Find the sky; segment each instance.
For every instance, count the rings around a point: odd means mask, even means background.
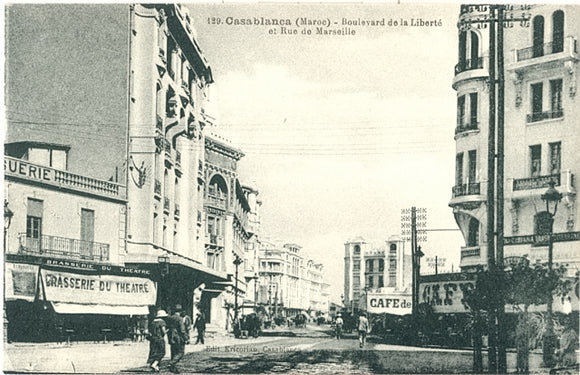
[[[210,93],[211,110],[219,119],[219,132],[244,152],[239,171],[242,183],[252,185],[260,191],[262,236],[299,244],[306,255],[324,264],[333,302],[339,300],[343,290],[343,271],[344,243],[360,235],[375,247],[380,247],[390,236],[400,234],[401,209],[413,206],[427,208],[427,228],[432,229],[457,229],[449,203],[454,182],[456,95],[451,86],[454,66],[457,62],[457,4],[345,4],[290,3],[260,4],[188,4],[201,48],[211,65],[215,83]],[[428,232],[427,241],[421,245],[427,257],[438,256],[446,259],[444,270],[458,269],[460,249],[465,244],[459,231]],[[286,31],[296,30],[297,34],[283,35],[281,26],[253,25],[234,25],[263,18],[288,20],[294,25],[286,27]],[[341,30],[349,35],[318,35],[316,27],[302,25],[303,21],[322,22],[327,30]],[[419,21],[433,21],[430,26],[415,26]],[[379,25],[367,25],[372,20]]]

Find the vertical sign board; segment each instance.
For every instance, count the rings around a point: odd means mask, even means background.
[[[11,263],[7,262],[5,265],[5,300],[24,300],[34,302],[37,290],[37,285],[39,266],[30,264]]]

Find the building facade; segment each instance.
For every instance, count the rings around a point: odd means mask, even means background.
[[[282,244],[272,241],[262,240],[258,260],[259,264],[258,295],[258,303],[269,317],[293,317],[299,314],[306,314],[310,320],[320,316],[327,317],[329,312],[329,284],[325,282],[323,265],[305,257],[301,252],[302,247],[293,243]]]
[[[5,339],[12,341],[61,341],[72,338],[100,339],[106,331],[110,337],[124,338],[127,332],[136,321],[130,321],[129,316],[147,316],[156,299],[156,286],[149,271],[125,267],[126,195],[126,187],[116,182],[102,180],[73,173],[67,171],[69,146],[35,142],[20,142],[5,144],[4,173],[5,224],[4,233],[4,270],[5,280],[4,321]]]
[[[580,136],[578,118],[580,109],[576,92],[579,68],[577,39],[580,35],[580,8],[572,5],[532,5],[526,8],[516,4],[513,8],[529,15],[529,22],[515,23],[514,27],[505,28],[503,50],[505,69],[504,204],[504,257],[526,256],[532,261],[546,262],[548,253],[546,237],[549,230],[544,223],[547,216],[546,205],[541,198],[552,180],[563,198],[554,217],[553,232],[554,247],[553,258],[555,263],[567,264],[571,276],[577,271],[580,264],[580,233],[578,227],[579,214],[577,205],[575,176],[580,172],[580,157],[576,151],[580,145]],[[465,246],[461,250],[461,270],[468,271],[487,264],[487,223],[488,142],[490,111],[489,78],[489,28],[479,28],[474,24],[469,28],[459,30],[459,55],[452,86],[457,92],[457,123],[455,131],[456,151],[456,179],[449,204],[465,240]],[[461,6],[460,23],[489,11],[479,6]]]
[[[349,312],[361,310],[367,311],[368,295],[382,294],[401,295],[410,293],[411,287],[411,272],[412,266],[410,253],[406,255],[405,244],[398,236],[391,236],[382,248],[374,249],[361,237],[357,237],[345,243],[345,255],[344,259],[345,269],[344,273],[345,277],[343,298],[344,306]]]
[[[49,142],[69,144],[66,158],[57,150],[50,154],[33,149],[35,156],[66,166],[70,173],[122,186],[123,220],[119,251],[109,252],[110,259],[122,266],[146,272],[157,283],[156,299],[151,305],[155,308],[171,309],[179,303],[189,315],[204,311],[208,322],[217,329],[229,328],[229,314],[237,299],[243,305],[249,274],[244,265],[236,266],[234,260],[244,261],[259,225],[257,190],[243,186],[237,178],[236,165],[243,153],[217,138],[205,137],[206,129],[215,129],[217,125],[210,89],[213,79],[211,68],[200,48],[188,9],[178,4],[48,5],[11,5],[7,11],[7,19],[11,26],[7,28],[7,140],[22,157],[19,142]],[[43,73],[33,70],[36,61],[43,64]],[[119,209],[110,207],[109,217],[116,218]],[[92,184],[79,177],[79,184]],[[30,24],[37,24],[37,28],[25,28]]]

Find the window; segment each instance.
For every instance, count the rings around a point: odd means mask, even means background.
[[[159,240],[158,237],[158,224],[159,226],[158,219],[159,221],[157,212],[156,214],[155,212],[153,215],[153,243],[156,244],[157,244]]]
[[[562,104],[562,79],[558,79],[556,80],[550,80],[551,107],[551,117],[554,118],[563,117]]]
[[[383,259],[379,259],[379,272],[383,272],[384,270],[384,261]]]
[[[468,153],[468,183],[472,184],[475,183],[476,179],[477,161],[477,154],[476,150],[470,150]]]
[[[463,95],[458,97],[457,104],[457,126],[461,128],[465,125],[465,117],[466,113],[465,102],[465,95]]]
[[[81,246],[80,251],[81,255],[91,256],[92,248],[92,244],[94,241],[94,210],[85,209],[81,209]]]
[[[543,101],[543,83],[536,83],[531,85],[531,89],[532,103],[531,102],[532,110],[532,117],[531,121],[539,121],[542,119]]]
[[[466,55],[466,48],[467,42],[466,38],[467,34],[464,30],[459,35],[459,48],[458,46],[459,55],[458,57],[459,65],[463,65],[465,61]]]
[[[373,276],[369,276],[368,279],[368,285],[366,285],[370,288],[374,287],[373,286],[374,280]]]
[[[33,250],[40,251],[41,247],[42,228],[43,206],[43,201],[35,199],[29,198],[27,201],[26,237],[27,244],[27,248]]]
[[[396,254],[397,249],[397,245],[395,244],[391,244],[390,247],[390,253],[392,254]]]
[[[534,234],[539,235],[545,235],[550,233],[552,222],[552,217],[548,212],[544,211],[536,214],[534,218]]]
[[[478,94],[476,93],[471,93],[469,94],[470,102],[470,128],[477,128],[478,124]]]
[[[360,254],[360,247],[359,245],[355,245],[354,248],[354,254]]]
[[[380,288],[384,287],[384,283],[383,276],[379,276],[378,279],[378,288]]]
[[[463,181],[463,153],[460,153],[456,155],[456,186],[462,185]]]
[[[533,57],[539,57],[544,55],[543,49],[544,41],[544,20],[543,16],[537,15],[539,16],[534,17],[533,22]]]
[[[552,48],[552,53],[556,53],[564,51],[563,50],[564,34],[564,12],[560,10],[553,12],[552,21],[553,21]]]
[[[550,174],[558,174],[560,173],[561,163],[561,142],[557,142],[555,143],[551,143],[549,144],[550,148]]]
[[[166,49],[167,57],[167,65],[169,73],[169,75],[173,78],[175,78],[175,62],[177,55],[176,47],[176,43],[171,35],[168,35],[166,41],[167,39],[167,51]]]
[[[471,31],[470,34],[471,38],[470,55],[470,64],[469,68],[472,69],[476,69],[480,66],[478,66],[479,48],[479,40],[478,36],[475,32]]]
[[[374,260],[367,260],[367,272],[374,272]]]
[[[531,171],[531,177],[537,177],[541,175],[541,145],[533,145],[535,146],[530,146],[530,151]]]
[[[479,222],[476,218],[471,218],[469,222],[467,246],[470,247],[478,246],[479,242]]]

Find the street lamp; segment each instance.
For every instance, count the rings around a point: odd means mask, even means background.
[[[257,313],[257,305],[258,293],[257,286],[259,277],[257,273],[251,278],[254,280],[254,313]]]
[[[6,244],[7,244],[6,240],[7,232],[11,224],[12,219],[14,215],[13,211],[8,207],[9,203],[6,199],[4,202],[4,237],[3,246],[5,253],[6,251]]]
[[[545,193],[541,195],[541,199],[546,202],[546,211],[548,215],[548,268],[550,277],[552,275],[553,263],[553,229],[554,217],[557,211],[557,207],[562,198],[562,194],[555,189],[555,182],[550,179],[549,187]],[[543,342],[543,359],[545,364],[551,367],[553,364],[553,357],[555,345],[555,338],[553,322],[552,296],[550,291],[547,303],[547,314],[546,331]]]
[[[235,265],[235,276],[234,307],[234,321],[237,321],[238,317],[238,271],[239,265],[243,263],[243,259],[236,254],[235,257],[233,264]]]

